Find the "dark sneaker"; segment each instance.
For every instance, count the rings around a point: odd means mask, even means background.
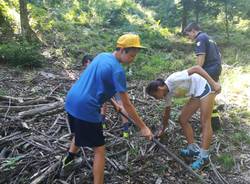
[[[221,129],[221,122],[219,114],[217,110],[218,109],[213,109],[213,111],[211,117],[211,123],[213,131],[216,131]]]
[[[62,162],[62,167],[60,175],[62,177],[64,177],[68,175],[81,165],[83,160],[82,159],[81,157],[76,158],[65,164],[65,161],[67,157],[65,157]]]
[[[190,150],[190,149],[185,148],[180,151],[180,155],[183,157],[191,157],[198,156],[200,152],[200,151],[197,150],[197,151]]]
[[[202,170],[209,165],[209,158],[207,157],[203,157],[205,158],[198,157],[198,159],[191,164],[191,168],[196,171],[200,171]]]

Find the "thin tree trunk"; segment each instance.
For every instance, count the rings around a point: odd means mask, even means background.
[[[37,37],[35,33],[31,28],[29,24],[28,13],[27,8],[27,4],[26,0],[19,0],[20,10],[20,15],[21,29],[21,33],[24,38],[28,41],[30,42],[33,41],[38,41],[39,39]]]
[[[229,32],[229,26],[228,13],[228,4],[226,0],[225,3],[225,16],[226,30],[226,34],[228,41],[229,39],[229,35],[230,37]]]
[[[199,21],[199,11],[200,13],[199,7],[200,7],[198,2],[196,2],[195,5],[195,12],[196,22],[198,25]]]
[[[184,29],[187,25],[188,10],[187,7],[186,0],[182,0],[181,3],[183,7],[182,16],[182,21],[181,25],[182,31],[182,33]]]

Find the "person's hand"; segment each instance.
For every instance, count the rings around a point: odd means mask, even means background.
[[[165,130],[166,129],[162,127],[162,129],[161,127],[156,136],[158,138],[159,138],[164,134]]]
[[[215,94],[219,94],[221,91],[221,86],[217,81],[214,86],[214,88]]]
[[[116,112],[121,112],[122,111],[122,107],[118,105],[115,105],[114,107]]]
[[[152,140],[153,136],[153,135],[150,129],[146,126],[144,127],[140,130],[141,135],[145,137],[149,140]]]

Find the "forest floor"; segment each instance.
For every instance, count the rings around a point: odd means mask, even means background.
[[[63,179],[59,177],[62,158],[67,151],[70,141],[70,135],[63,106],[66,93],[78,75],[79,71],[67,70],[60,68],[44,68],[40,71],[24,71],[0,66],[0,183],[92,183],[91,167],[92,163],[92,150],[88,148],[82,149],[79,154],[85,159],[80,166]],[[178,184],[200,183],[192,175],[154,143],[146,140],[140,136],[137,127],[131,126],[129,140],[121,137],[121,119],[113,109],[109,107],[107,128],[103,131],[106,137],[106,146],[107,150],[105,172],[105,183],[113,184],[117,183],[146,184]],[[218,98],[219,109],[222,125],[222,129],[214,133],[211,148],[211,158],[212,164],[206,169],[200,173],[207,183],[216,183],[245,184],[250,183],[250,150],[249,93],[249,83],[246,79],[246,84],[241,81],[242,86],[237,86],[241,91],[224,91]],[[148,81],[129,81],[129,94],[139,113],[153,132],[157,131],[161,123],[161,116],[164,106],[164,102],[156,101],[144,94],[144,87]],[[175,104],[168,129],[160,141],[165,146],[179,157],[178,151],[187,144],[177,120],[181,108],[181,104]],[[195,138],[200,142],[199,112],[190,120],[195,130]],[[239,101],[245,102],[239,105]],[[218,172],[222,177],[218,178]]]

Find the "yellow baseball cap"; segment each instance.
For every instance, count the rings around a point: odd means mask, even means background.
[[[117,48],[127,48],[131,47],[138,48],[147,48],[143,46],[142,46],[140,42],[140,38],[139,35],[134,34],[130,33],[126,33],[128,34],[125,34],[119,37],[117,41]]]

